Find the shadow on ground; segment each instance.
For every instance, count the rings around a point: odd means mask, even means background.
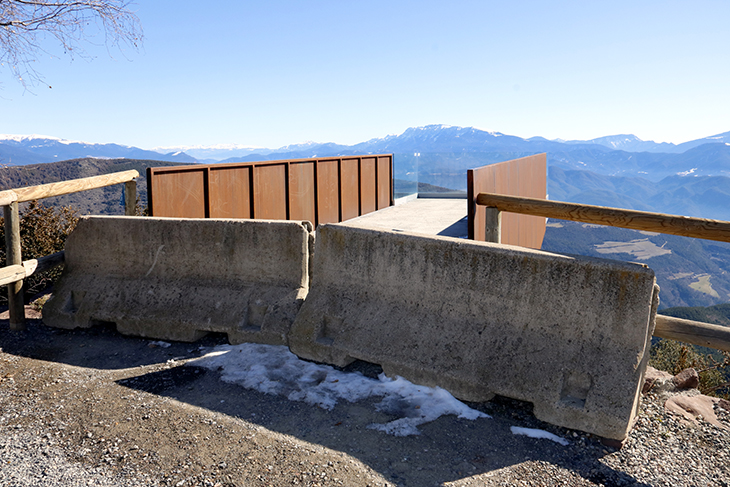
[[[8,319],[0,319],[0,348],[7,353],[35,359],[103,370],[118,370],[162,363],[172,360],[182,360],[200,356],[199,349],[228,342],[223,334],[210,334],[196,343],[162,342],[152,339],[125,336],[118,333],[113,324],[100,325],[87,329],[66,330],[53,328],[43,325],[40,319],[27,319],[27,331],[10,331]]]
[[[421,435],[397,438],[368,428],[370,424],[387,422],[395,418],[375,410],[376,399],[354,403],[340,402],[332,411],[222,382],[218,372],[189,365],[179,365],[165,370],[146,373],[140,370],[117,382],[121,386],[169,398],[247,421],[274,431],[345,453],[360,460],[392,482],[405,486],[437,485],[494,471],[529,461],[544,462],[564,468],[596,484],[611,485],[643,485],[627,474],[610,468],[599,461],[606,451],[597,439],[544,423],[533,417],[529,404],[502,398],[490,402],[470,405],[491,415],[491,419],[465,420],[447,416],[419,427]],[[26,332],[10,332],[7,320],[0,320],[0,348],[6,353],[47,361],[103,370],[131,369],[143,366],[198,357],[202,348],[226,342],[223,336],[210,336],[197,343],[170,343],[169,347],[155,345],[153,340],[122,336],[108,326],[84,330],[59,330],[46,327],[37,320],[30,321]],[[552,441],[512,435],[510,426],[546,429],[570,440],[570,445],[562,446]],[[372,374],[373,365],[359,364],[361,371]]]

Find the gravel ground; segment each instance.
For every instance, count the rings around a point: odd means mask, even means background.
[[[397,438],[367,428],[368,424],[389,419],[366,403],[343,404],[330,411],[246,390],[220,381],[217,372],[184,365],[187,360],[199,356],[198,345],[173,343],[169,348],[153,347],[150,340],[124,337],[106,328],[78,331],[53,330],[33,319],[26,332],[10,332],[6,321],[0,321],[0,486],[193,486],[288,486],[292,485],[353,486],[459,486],[640,485],[663,486],[730,486],[730,431],[701,420],[692,426],[662,408],[666,396],[653,393],[645,396],[637,423],[622,450],[607,447],[593,436],[540,422],[532,416],[530,404],[499,398],[489,403],[469,404],[493,417],[471,421],[446,416],[421,427],[421,436]],[[571,441],[567,447],[547,440],[512,435],[510,426],[544,429]],[[716,406],[715,411],[722,426],[730,429],[730,413]],[[203,345],[222,343],[221,337],[205,338]]]

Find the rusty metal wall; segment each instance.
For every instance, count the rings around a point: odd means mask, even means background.
[[[488,192],[514,196],[519,196],[546,199],[546,178],[547,172],[546,155],[545,153],[472,169],[467,171],[468,223],[469,239],[485,241],[485,208],[476,204],[476,196],[481,192]],[[545,234],[546,218],[502,212],[502,243],[540,249]]]
[[[393,206],[393,154],[309,159],[147,168],[149,212],[153,216],[199,218],[245,218],[295,220],[307,220],[316,225],[344,221],[389,206]]]

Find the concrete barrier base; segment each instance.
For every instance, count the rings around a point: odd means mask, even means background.
[[[640,388],[648,357],[658,298],[653,271],[643,265],[551,253],[479,242],[363,229],[339,225],[325,225],[318,228],[313,267],[315,271],[310,292],[289,333],[289,348],[300,357],[342,366],[356,359],[381,364],[388,375],[399,375],[424,385],[441,386],[463,400],[483,401],[497,394],[533,403],[535,415],[544,421],[614,439],[625,438],[638,408]]]
[[[208,332],[226,333],[231,343],[253,342],[286,345],[286,335],[308,291],[311,225],[307,222],[119,217],[83,217],[66,243],[64,272],[53,295],[43,308],[43,321],[50,326],[65,328],[89,327],[99,323],[113,323],[121,333],[168,340],[195,341]]]

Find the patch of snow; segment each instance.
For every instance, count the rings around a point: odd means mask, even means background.
[[[551,440],[564,446],[571,444],[568,440],[543,430],[537,429],[527,428],[512,426],[510,431],[515,435],[522,435],[527,436],[532,438],[545,439]]]
[[[221,371],[221,380],[265,393],[283,396],[292,401],[301,401],[329,410],[333,409],[340,399],[355,402],[371,397],[383,397],[375,406],[376,410],[399,418],[384,424],[370,424],[369,428],[397,436],[419,435],[418,426],[435,420],[440,416],[452,414],[460,418],[472,420],[491,417],[469,407],[441,388],[416,385],[401,377],[391,379],[382,374],[376,379],[366,377],[359,372],[349,373],[339,371],[330,366],[311,363],[300,359],[284,346],[278,346],[247,343],[235,346],[225,345],[217,346],[200,358],[192,360],[186,364]]]
[[[35,134],[29,135],[0,134],[0,140],[8,140],[16,142],[22,142],[27,140],[40,139],[44,139],[58,141],[60,142],[62,139],[55,137]]]
[[[504,135],[503,133],[491,130],[478,128],[479,127],[471,127],[472,129],[487,133],[488,134],[494,137],[500,137]]]
[[[698,168],[693,168],[688,171],[680,172],[676,174],[679,176],[683,176],[681,177],[687,176],[694,173]]]

